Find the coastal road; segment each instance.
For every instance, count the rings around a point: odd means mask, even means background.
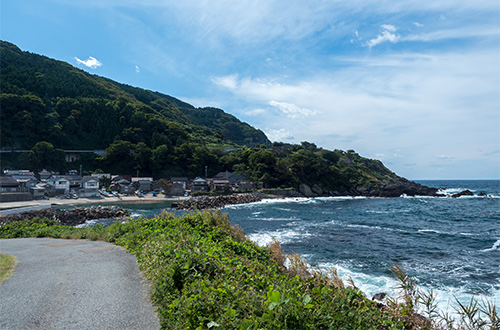
[[[0,253],[11,255],[17,257],[17,264],[12,276],[0,285],[0,329],[139,329],[144,330],[160,328],[159,321],[152,305],[148,297],[149,287],[139,270],[135,256],[127,253],[125,249],[105,242],[78,240],[67,240],[40,238],[26,238],[22,239],[0,239]]]

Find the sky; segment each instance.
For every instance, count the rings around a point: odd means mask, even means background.
[[[500,179],[500,0],[443,0],[437,1],[407,0],[396,1],[380,0],[251,0],[185,0],[181,1],[153,0],[0,0],[1,39],[15,44],[23,50],[61,60],[92,73],[127,84],[171,95],[197,107],[211,106],[220,108],[266,133],[270,140],[291,143],[310,142],[327,149],[354,150],[364,157],[379,159],[395,173],[410,179]]]

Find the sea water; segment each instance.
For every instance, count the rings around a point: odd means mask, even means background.
[[[323,270],[335,269],[343,279],[352,278],[356,286],[370,297],[376,293],[385,292],[395,296],[397,283],[390,269],[394,265],[402,266],[418,283],[421,288],[434,290],[440,309],[451,312],[456,299],[467,303],[472,296],[484,297],[500,305],[500,181],[422,181],[418,183],[442,189],[442,193],[450,195],[468,189],[477,194],[483,191],[485,197],[436,198],[432,197],[369,198],[355,197],[301,198],[279,200],[268,200],[257,203],[227,207],[225,211],[230,214],[231,223],[239,225],[250,239],[261,245],[269,244],[274,238],[279,241],[286,252],[299,254],[313,267],[318,267]]]
[[[353,283],[370,297],[376,293],[383,292],[396,296],[396,282],[390,268],[394,265],[400,265],[416,280],[421,288],[434,290],[440,310],[452,312],[457,299],[467,303],[472,296],[485,298],[499,305],[500,301],[500,180],[488,181],[419,181],[425,185],[440,188],[442,193],[450,195],[468,189],[477,194],[482,192],[487,195],[483,197],[412,197],[386,198],[338,197],[272,199],[250,204],[229,206],[221,211],[229,214],[231,223],[240,226],[248,237],[259,245],[264,246],[277,239],[286,253],[298,253],[310,266],[326,271],[334,268],[344,280],[352,277]],[[164,206],[159,205],[135,206],[128,207],[133,214],[150,216],[159,214]]]

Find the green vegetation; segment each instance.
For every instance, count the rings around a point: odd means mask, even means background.
[[[0,139],[2,149],[30,150],[30,153],[2,153],[3,168],[28,168],[36,172],[44,168],[60,171],[82,167],[84,172],[91,172],[98,168],[116,174],[139,174],[143,176],[164,177],[186,176],[191,177],[204,176],[207,168],[209,177],[224,171],[236,171],[266,188],[298,188],[304,183],[320,194],[361,194],[389,182],[400,179],[379,161],[363,158],[353,151],[326,150],[306,141],[298,146],[279,142],[271,144],[262,131],[256,129],[219,109],[213,108],[197,108],[167,95],[121,84],[105,78],[89,74],[66,63],[23,51],[11,43],[0,41],[0,66],[2,81],[0,100],[2,105]],[[85,154],[76,162],[65,163],[63,149],[107,150],[103,158],[91,153]]]
[[[29,237],[44,237],[103,240],[124,246],[137,257],[141,268],[152,284],[152,297],[164,329],[382,329],[498,329],[499,321],[495,306],[473,302],[458,309],[465,316],[456,325],[448,318],[438,317],[431,293],[419,292],[415,282],[396,266],[394,271],[401,284],[401,299],[389,299],[389,306],[381,308],[367,298],[352,284],[348,288],[333,271],[327,278],[318,271],[311,271],[298,256],[284,256],[278,241],[264,249],[247,240],[240,229],[231,225],[227,216],[218,212],[194,212],[178,218],[167,212],[154,219],[143,218],[125,223],[116,223],[106,227],[76,228],[56,225],[53,220],[43,219],[16,222],[0,227],[0,238]],[[285,267],[287,257],[289,266]]]
[[[12,256],[3,254],[0,253],[0,284],[10,277],[11,276],[16,263],[16,258]]]

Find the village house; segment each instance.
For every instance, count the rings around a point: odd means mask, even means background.
[[[69,181],[69,190],[70,192],[74,192],[80,189],[82,180],[82,177],[78,175],[73,174],[71,175],[66,175],[61,177]]]
[[[153,179],[152,177],[133,177],[131,180],[132,184],[136,190],[143,192],[147,192],[151,191],[152,187]]]
[[[34,175],[26,175],[28,176],[20,175],[13,175],[12,178],[14,178],[19,184],[19,191],[22,192],[30,192],[30,188],[35,187],[38,182]]]
[[[84,176],[81,181],[81,187],[79,191],[79,196],[82,197],[98,197],[99,195],[99,179],[95,178],[91,176]]]
[[[39,177],[41,181],[44,181],[50,178],[51,176],[58,175],[58,173],[45,170],[44,168],[43,170],[38,173]]]
[[[115,181],[110,185],[110,189],[119,193],[127,195],[133,193],[134,189],[130,181],[124,179],[120,179],[120,180]]]
[[[33,199],[37,199],[46,198],[47,193],[47,189],[46,185],[48,184],[37,184],[36,186],[32,187],[30,187],[30,192],[33,197]]]
[[[23,201],[30,200],[33,198],[29,192],[21,192],[19,184],[13,177],[9,176],[0,176],[0,202],[4,202]]]
[[[214,190],[218,192],[221,192],[230,190],[230,185],[229,180],[223,179],[212,179],[210,180],[209,181],[209,185],[211,190]]]
[[[15,192],[19,192],[19,184],[17,180],[16,180],[11,176],[0,176],[0,192],[5,193]]]
[[[191,191],[194,192],[207,192],[209,187],[208,184],[207,180],[206,180],[202,178],[198,177],[194,179],[191,184]]]
[[[50,196],[56,196],[65,195],[69,193],[70,191],[70,181],[62,177],[52,177],[48,179],[47,180],[47,184],[48,184],[53,188],[48,192]]]

